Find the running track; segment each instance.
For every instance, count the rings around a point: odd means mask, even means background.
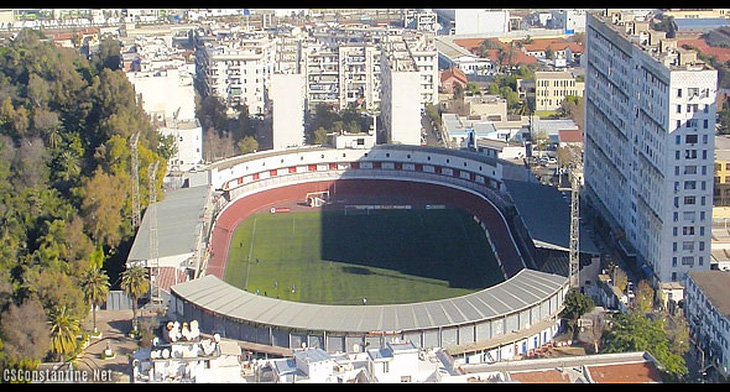
[[[266,210],[278,204],[294,201],[304,201],[305,195],[309,192],[328,190],[338,199],[349,194],[356,195],[393,195],[401,199],[409,196],[419,200],[427,200],[432,204],[442,204],[463,209],[478,217],[485,225],[509,279],[523,268],[518,251],[516,250],[509,231],[496,208],[476,195],[446,186],[407,181],[360,179],[347,179],[345,180],[332,180],[298,184],[267,190],[239,199],[227,207],[217,219],[211,236],[210,245],[211,253],[206,273],[223,279],[232,234],[236,227],[245,219],[256,211]]]

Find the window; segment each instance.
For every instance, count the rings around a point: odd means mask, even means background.
[[[704,119],[703,122],[703,128],[706,129],[708,128],[709,124],[708,119]]]
[[[682,95],[682,89],[680,88],[678,89],[677,90],[677,97],[680,97],[681,99]]]
[[[681,258],[682,265],[690,266],[694,265],[694,257],[692,256],[685,256]]]
[[[696,159],[697,157],[697,150],[685,150],[685,159]]]
[[[685,166],[684,174],[696,174],[697,172],[696,170],[696,166],[692,165],[688,166]]]
[[[687,190],[692,190],[696,189],[696,181],[685,181],[684,184],[684,189]]]
[[[680,113],[682,112],[681,109],[681,105],[676,105],[676,113]]]
[[[698,261],[698,263],[701,267],[703,264],[704,258],[703,256],[699,256]]]
[[[694,226],[684,226],[683,229],[683,235],[694,235]]]
[[[705,242],[704,241],[700,241],[699,244],[699,251],[704,251],[705,246]]]
[[[694,134],[690,134],[685,136],[685,143],[688,143],[693,144],[698,142],[698,135]]]
[[[694,249],[694,242],[692,241],[685,241],[684,240],[682,249],[685,251],[693,251]]]
[[[676,267],[677,265],[677,257],[672,257],[672,267]]]
[[[681,120],[676,120],[676,128],[681,128]]]

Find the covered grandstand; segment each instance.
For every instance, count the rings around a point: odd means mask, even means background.
[[[202,330],[276,350],[315,346],[330,351],[352,352],[395,338],[412,341],[421,348],[451,347],[453,352],[465,355],[487,355],[490,359],[509,358],[545,344],[558,332],[558,316],[569,284],[565,276],[538,271],[535,267],[529,239],[522,238],[525,232],[516,209],[506,194],[499,161],[477,153],[428,147],[382,145],[360,150],[323,148],[306,148],[256,153],[209,166],[211,184],[218,196],[214,225],[207,243],[206,272],[208,276],[172,287],[170,310],[180,319],[198,319]],[[285,200],[303,200],[310,191],[328,190],[334,194],[350,191],[361,192],[374,189],[440,198],[471,213],[482,223],[507,279],[498,285],[461,297],[415,304],[393,305],[330,306],[288,302],[260,296],[232,287],[220,279],[224,270],[232,231],[250,213]]]

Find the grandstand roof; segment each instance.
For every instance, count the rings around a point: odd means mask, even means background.
[[[164,199],[156,203],[157,215],[158,256],[160,258],[185,254],[193,252],[197,244],[198,234],[202,228],[205,209],[210,190],[209,186],[201,186],[190,188],[183,188],[166,192]],[[150,253],[149,238],[150,228],[149,215],[146,210],[128,257],[127,261],[148,260]]]
[[[717,28],[724,27],[729,25],[728,19],[720,17],[722,18],[675,18],[674,21],[678,31],[706,31],[711,30]]]
[[[566,283],[566,277],[523,268],[511,279],[478,292],[455,298],[410,304],[346,306],[309,304],[280,300],[253,294],[235,287],[211,275],[171,287],[173,294],[204,309],[224,316],[263,324],[297,329],[345,332],[376,332],[422,330],[459,325],[471,321],[485,320],[533,306],[559,291]]]
[[[536,246],[546,248],[569,251],[570,235],[570,199],[565,199],[557,188],[533,182],[506,180],[503,180],[527,229]],[[580,251],[584,253],[599,254],[598,249],[582,226],[580,232]]]

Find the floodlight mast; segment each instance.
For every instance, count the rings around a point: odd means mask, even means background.
[[[580,263],[580,247],[579,243],[580,213],[580,175],[582,164],[580,157],[575,152],[571,150],[571,155],[569,171],[569,175],[571,183],[571,214],[569,254],[569,282],[572,289],[580,290],[580,281],[579,277]]]
[[[148,265],[150,268],[150,284],[154,278],[157,288],[156,298],[153,293],[152,301],[161,300],[161,291],[159,279],[160,274],[159,259],[158,255],[159,251],[157,227],[157,212],[156,208],[157,196],[157,190],[155,186],[156,173],[159,161],[155,161],[148,167],[149,181],[149,203],[148,207],[149,223],[149,256]]]

